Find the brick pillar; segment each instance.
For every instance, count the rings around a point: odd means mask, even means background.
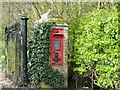
[[[54,29],[55,28],[60,29],[64,29],[64,47],[63,54],[64,52],[63,59],[63,65],[57,66],[51,66],[55,69],[58,69],[60,73],[62,73],[64,76],[65,80],[64,84],[67,89],[68,87],[68,67],[67,63],[68,55],[68,47],[67,49],[68,45],[68,30],[67,32],[68,28],[68,25],[66,24],[56,24],[58,25],[51,27]]]
[[[68,25],[66,24],[57,24],[56,26],[52,26],[52,29],[59,29],[57,30],[62,29],[64,30],[63,35],[64,33],[64,43],[63,48],[64,46],[63,51],[63,64],[61,65],[52,65],[51,67],[55,69],[59,69],[57,70],[64,75],[64,79],[65,83],[64,81],[64,87],[67,88],[68,88],[68,67],[67,63],[68,55],[68,47],[67,49],[68,45],[68,30],[67,32],[68,28]],[[47,85],[43,82],[40,82],[41,89],[42,88],[54,88],[51,86]],[[51,51],[51,53],[52,53],[52,52]]]

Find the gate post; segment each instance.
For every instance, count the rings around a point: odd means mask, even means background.
[[[22,47],[23,51],[22,49],[23,53],[23,57],[22,68],[22,78],[23,86],[26,86],[28,82],[28,78],[27,75],[28,77],[27,72],[28,74],[27,65],[27,22],[28,18],[26,16],[22,16],[21,21],[22,19]]]

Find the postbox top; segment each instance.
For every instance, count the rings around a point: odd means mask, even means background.
[[[64,23],[65,24],[57,24],[53,26],[52,27],[52,28],[65,29],[67,30],[68,28],[68,24]]]
[[[64,23],[65,24],[62,23],[58,24],[57,22],[55,26],[60,27],[68,27],[68,24]],[[54,26],[53,25],[53,27],[54,27]]]

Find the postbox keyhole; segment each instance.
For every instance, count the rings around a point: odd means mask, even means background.
[[[56,52],[55,51],[53,61],[57,62],[60,61],[59,54],[60,53]]]

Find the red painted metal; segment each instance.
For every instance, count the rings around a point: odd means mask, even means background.
[[[50,33],[50,66],[58,66],[63,65],[63,60],[64,56],[63,58],[64,52],[63,53],[64,49],[64,29],[59,29],[55,28],[51,30]]]

